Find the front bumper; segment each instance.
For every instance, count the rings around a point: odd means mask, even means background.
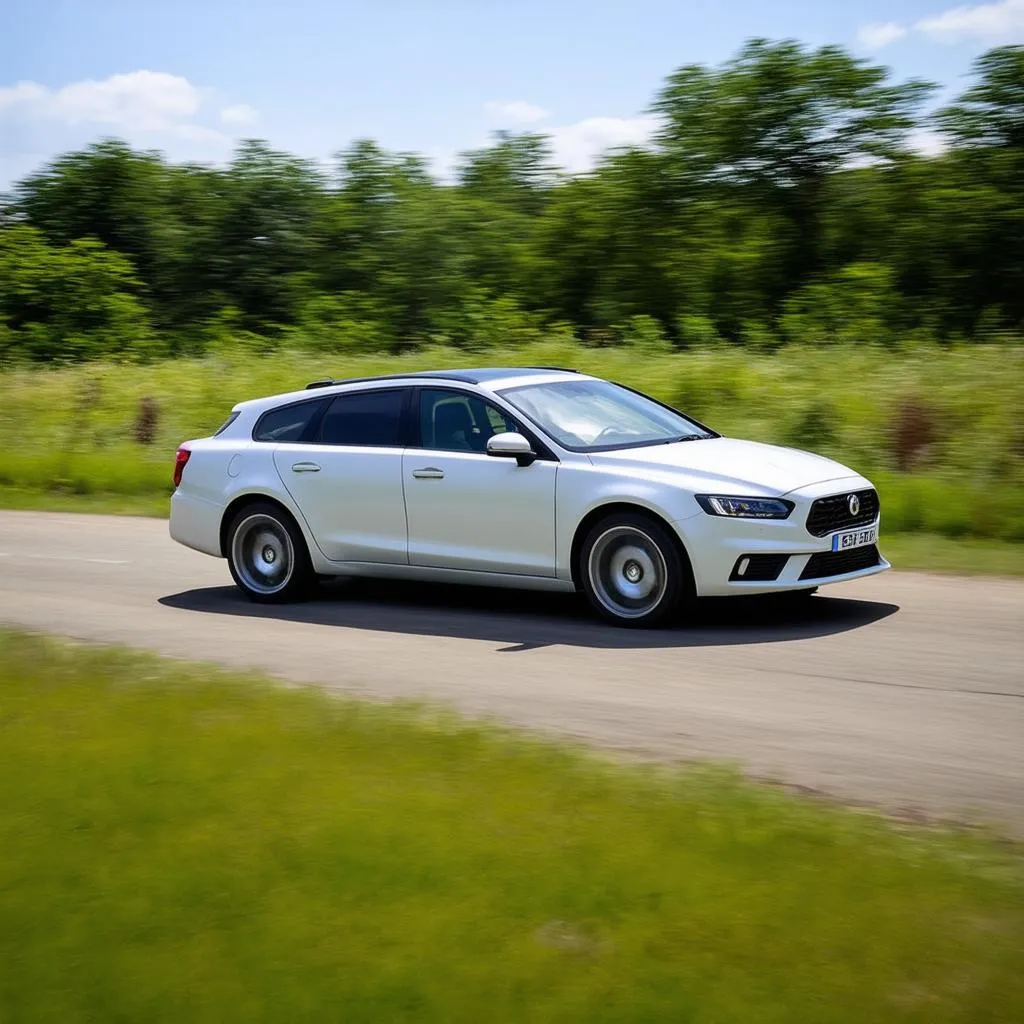
[[[843,582],[883,572],[891,568],[890,563],[879,553],[877,564],[834,575],[801,577],[813,555],[831,552],[833,533],[817,538],[807,531],[805,521],[812,502],[825,494],[872,486],[861,478],[830,482],[826,488],[818,485],[787,494],[787,498],[796,502],[796,508],[787,520],[749,520],[718,517],[702,513],[673,524],[690,556],[698,596],[721,596],[792,591]],[[754,555],[786,556],[785,564],[775,579],[768,580],[730,579],[740,558]]]

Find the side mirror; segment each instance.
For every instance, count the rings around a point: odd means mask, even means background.
[[[489,456],[505,458],[515,458],[520,467],[526,467],[536,460],[537,455],[533,450],[528,439],[524,435],[513,432],[505,432],[494,435],[488,439],[486,448]]]

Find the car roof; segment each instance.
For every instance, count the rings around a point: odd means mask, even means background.
[[[531,367],[499,367],[429,371],[417,371],[340,379],[326,378],[309,383],[303,390],[269,395],[240,402],[234,407],[234,411],[244,410],[257,415],[273,407],[313,397],[322,388],[327,396],[342,393],[348,386],[393,381],[411,382],[432,380],[487,386],[496,383],[512,385],[522,378],[561,379],[586,376],[576,371],[560,367],[535,366]]]
[[[473,384],[481,384],[493,381],[519,377],[558,374],[575,374],[579,371],[562,367],[550,366],[534,366],[530,367],[500,367],[461,369],[451,369],[435,371],[412,371],[404,373],[340,379],[328,378],[312,382],[307,385],[307,389],[339,385],[416,378],[426,378],[438,380],[447,380]]]

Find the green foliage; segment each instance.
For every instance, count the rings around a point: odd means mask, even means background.
[[[882,344],[895,336],[889,320],[895,301],[890,272],[884,265],[869,263],[850,263],[828,280],[809,283],[785,300],[779,328],[788,341],[800,343],[839,344],[871,343]]]
[[[0,359],[7,361],[64,362],[120,356],[144,358],[157,352],[157,345],[138,294],[141,289],[130,260],[93,239],[78,238],[63,246],[49,245],[37,229],[18,224],[0,232]]]
[[[915,81],[895,82],[885,69],[835,48],[753,40],[720,67],[684,66],[668,77],[653,105],[659,128],[647,147],[606,153],[594,172],[570,177],[554,170],[548,139],[499,132],[490,145],[462,155],[454,181],[441,183],[418,156],[385,151],[371,140],[357,140],[329,171],[251,140],[222,168],[169,164],[159,155],[108,140],[60,157],[19,184],[0,212],[5,249],[25,246],[27,263],[40,263],[37,232],[61,254],[83,256],[83,239],[106,269],[98,324],[96,310],[78,310],[89,291],[70,284],[60,299],[63,319],[0,319],[0,359],[23,350],[39,359],[103,356],[120,349],[121,326],[140,320],[139,303],[160,339],[160,348],[181,355],[243,337],[250,351],[308,338],[320,351],[334,347],[396,352],[440,341],[469,348],[532,343],[555,324],[568,324],[579,337],[602,344],[641,337],[681,348],[720,340],[770,352],[784,341],[830,345],[889,342],[913,332],[933,340],[1019,338],[1024,329],[1024,46],[999,47],[980,57],[964,95],[929,120],[921,111],[930,87]],[[931,157],[913,152],[915,133],[937,128],[949,149]],[[62,273],[81,276],[74,260],[47,260],[51,282]],[[153,350],[149,331],[137,332],[143,355]],[[129,262],[102,262],[99,251]]]
[[[715,1021],[719,1022],[1018,1021],[1024,1013],[1024,879],[1019,848],[982,835],[904,826],[748,782],[718,767],[659,771],[620,765],[436,712],[355,702],[154,657],[1,632],[0,852],[0,1018],[15,1021],[441,1021]]]
[[[898,154],[913,123],[915,111],[932,87],[916,81],[898,87],[887,84],[887,69],[854,59],[836,46],[809,51],[792,41],[774,43],[760,38],[747,43],[738,56],[719,69],[688,65],[671,74],[653,108],[664,117],[660,140],[677,157],[684,173],[699,181],[750,184],[762,190],[814,188],[829,174],[858,157],[890,158]]]
[[[649,355],[668,354],[671,350],[671,346],[659,322],[650,316],[642,315],[637,315],[630,318],[622,332],[623,342],[643,355]]]
[[[956,145],[969,149],[979,145],[1020,151],[1024,150],[1024,46],[1003,46],[990,51],[979,58],[974,66],[979,82],[967,90],[960,100],[940,113],[938,122]]]

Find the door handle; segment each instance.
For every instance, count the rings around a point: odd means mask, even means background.
[[[293,472],[297,473],[308,472],[318,472],[322,469],[319,465],[312,462],[300,462],[293,464],[291,468]]]
[[[434,467],[428,467],[412,471],[412,477],[419,479],[443,479],[444,475],[443,471]]]

